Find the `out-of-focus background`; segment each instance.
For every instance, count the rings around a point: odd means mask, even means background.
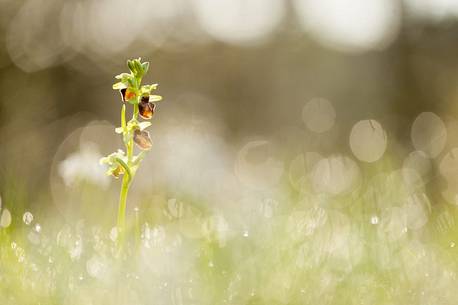
[[[389,149],[401,159],[411,149],[410,126],[420,111],[432,111],[442,117],[450,127],[449,143],[454,143],[458,125],[456,121],[458,62],[458,4],[451,0],[429,1],[424,0],[326,1],[301,0],[141,1],[70,1],[40,0],[14,1],[2,0],[0,6],[0,189],[26,187],[28,195],[23,204],[31,205],[52,188],[53,179],[63,178],[70,185],[78,171],[85,171],[102,185],[109,183],[94,174],[90,158],[108,152],[119,143],[111,142],[105,124],[118,124],[120,103],[118,94],[111,89],[113,75],[125,71],[125,59],[139,57],[152,62],[147,81],[160,83],[159,91],[165,98],[154,120],[152,136],[157,145],[150,156],[157,160],[167,158],[175,160],[160,170],[150,170],[154,180],[166,175],[179,180],[180,170],[224,167],[231,150],[238,151],[247,141],[260,138],[271,142],[285,154],[295,154],[297,149],[316,150],[316,144],[326,153],[338,151],[348,152],[348,135],[354,123],[362,119],[378,119],[389,133]],[[317,136],[308,134],[302,113],[306,103],[317,98],[328,100],[337,115],[331,132]],[[85,166],[68,164],[65,170],[57,164],[76,149],[74,130],[93,124],[81,141],[87,152]]]
[[[215,229],[220,248],[208,252],[220,254],[221,286],[213,291],[243,290],[241,304],[258,294],[267,304],[271,293],[278,304],[293,300],[333,302],[319,294],[325,290],[336,296],[350,287],[369,287],[364,294],[382,289],[384,297],[370,296],[391,303],[398,291],[386,287],[392,274],[402,283],[406,301],[422,304],[446,298],[443,305],[456,298],[448,285],[457,277],[450,265],[437,263],[436,249],[431,243],[439,240],[451,265],[456,266],[455,246],[458,193],[458,81],[458,0],[166,0],[112,1],[0,0],[0,209],[10,211],[0,217],[0,227],[14,229],[16,225],[30,225],[32,213],[41,226],[33,229],[36,234],[57,219],[61,224],[83,220],[87,224],[113,227],[116,218],[119,181],[107,177],[97,161],[122,145],[113,128],[119,126],[120,95],[111,88],[116,74],[127,71],[126,59],[139,57],[151,63],[145,83],[159,83],[157,94],[164,96],[151,123],[153,146],[136,177],[129,197],[128,218],[140,215],[152,225],[192,215],[178,227],[185,238],[203,238],[202,228]],[[325,270],[324,282],[303,287],[295,286],[295,281],[311,275],[294,275],[295,268]],[[235,265],[244,253],[262,253],[281,244],[289,259],[270,251],[267,258]],[[368,277],[356,275],[342,285],[347,275],[373,263],[380,268]],[[316,237],[298,250],[296,234]],[[163,304],[180,304],[175,296],[166,296]],[[379,225],[372,236],[378,242],[369,243],[365,234]],[[249,247],[236,238],[253,238]],[[207,294],[209,305],[221,296]],[[313,235],[316,229],[325,227],[328,233]],[[25,238],[37,246],[40,242],[34,236]],[[295,260],[295,250],[302,251],[301,262]],[[213,268],[213,259],[198,265]],[[426,284],[429,276],[442,286]],[[172,277],[181,278],[181,264]],[[341,256],[330,262],[324,261],[336,253]],[[278,232],[286,226],[288,239]],[[401,264],[392,264],[402,253]],[[272,268],[273,276],[261,272]],[[154,237],[164,233],[160,226]]]

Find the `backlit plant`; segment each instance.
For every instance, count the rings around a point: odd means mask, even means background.
[[[157,84],[147,85],[141,85],[142,79],[147,72],[149,67],[149,62],[143,62],[139,59],[128,60],[127,63],[130,73],[121,73],[115,77],[118,81],[113,86],[113,90],[119,90],[123,104],[121,108],[121,126],[115,129],[115,132],[121,135],[126,150],[119,150],[101,159],[100,162],[108,166],[107,174],[118,178],[122,176],[122,183],[120,195],[117,222],[118,231],[122,236],[125,230],[127,197],[129,189],[138,168],[146,152],[151,148],[152,144],[149,134],[145,129],[151,125],[150,119],[152,118],[155,111],[155,102],[161,101],[162,97],[158,95],[153,95],[152,92],[157,89]],[[126,119],[126,105],[132,105],[132,117],[128,122]],[[137,154],[133,153],[135,144],[141,151]],[[140,119],[147,120],[142,122]]]

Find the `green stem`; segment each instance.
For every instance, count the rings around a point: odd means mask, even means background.
[[[139,110],[138,108],[138,104],[134,105],[133,115],[133,119],[135,119],[135,121],[138,117]]]
[[[129,142],[125,143],[127,154],[127,165],[122,159],[117,159],[117,162],[124,168],[125,172],[123,176],[121,190],[119,200],[118,212],[117,225],[121,247],[124,240],[124,236],[126,228],[126,219],[127,197],[131,182],[133,178],[133,174],[130,170],[130,166],[132,165],[133,161],[133,148],[134,144],[132,135],[130,136],[128,141]],[[123,107],[121,113],[121,118],[122,126],[125,132],[127,132],[125,125],[126,125],[125,112],[125,107]],[[133,118],[136,119],[138,115],[138,106],[134,104]]]
[[[130,170],[130,165],[132,160],[133,152],[133,140],[131,136],[127,143],[125,143],[126,148],[127,152],[127,165],[122,159],[117,159],[117,162],[124,168],[125,172],[123,176],[121,190],[119,199],[118,214],[117,222],[118,232],[120,236],[121,244],[123,240],[124,233],[126,226],[126,217],[127,197],[130,185],[133,178],[132,172]],[[125,110],[124,104],[121,113],[121,121],[124,133],[125,136],[127,131],[126,127]]]
[[[134,146],[133,135],[128,135],[126,124],[126,120],[125,105],[123,105],[121,112],[121,124],[123,131],[124,141],[127,153],[127,165],[122,159],[117,159],[117,162],[124,168],[125,172],[123,176],[121,190],[119,200],[118,212],[117,225],[119,237],[119,243],[121,250],[123,246],[126,228],[126,218],[127,198],[130,185],[133,179],[134,174],[129,168],[133,165],[133,150]],[[139,110],[137,104],[134,105],[134,106],[132,119],[136,120],[138,117]]]
[[[118,227],[118,232],[121,237],[124,233],[125,227],[125,220],[127,201],[127,197],[130,184],[130,176],[128,175],[124,175],[123,177],[121,190],[119,202],[118,213],[117,225]]]

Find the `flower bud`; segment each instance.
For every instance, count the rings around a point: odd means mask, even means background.
[[[154,113],[155,105],[155,104],[149,102],[149,96],[142,96],[141,100],[138,106],[140,116],[144,119],[151,119]]]
[[[152,142],[150,138],[149,133],[146,131],[141,131],[138,129],[137,128],[134,132],[134,142],[143,150],[149,150],[152,146]]]

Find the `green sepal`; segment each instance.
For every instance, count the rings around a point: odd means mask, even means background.
[[[126,80],[128,81],[127,82],[130,88],[135,88],[136,86],[136,84],[135,79],[131,78],[130,78]]]
[[[135,75],[135,67],[133,61],[134,60],[127,60],[127,65],[130,71]]]
[[[133,76],[129,73],[122,73],[120,74],[115,76],[115,78],[122,81],[127,80],[127,79],[132,77]]]
[[[153,124],[149,121],[144,121],[139,123],[138,122],[138,127],[141,131],[151,126]]]
[[[162,100],[162,96],[156,95],[150,95],[149,100],[151,102],[158,102]]]
[[[136,59],[138,60],[134,60],[134,63],[136,71],[136,76],[137,78],[141,78],[144,75],[143,70],[142,64],[140,63],[140,59]]]
[[[143,74],[146,74],[148,72],[149,66],[149,62],[145,62],[141,64],[142,66]]]
[[[159,84],[153,84],[151,85],[143,85],[140,90],[141,91],[141,95],[150,95],[150,94],[152,91],[157,89],[158,85]]]
[[[116,82],[118,83],[113,84],[112,88],[115,90],[119,90],[122,89],[127,88],[127,85],[125,83],[121,82]]]

